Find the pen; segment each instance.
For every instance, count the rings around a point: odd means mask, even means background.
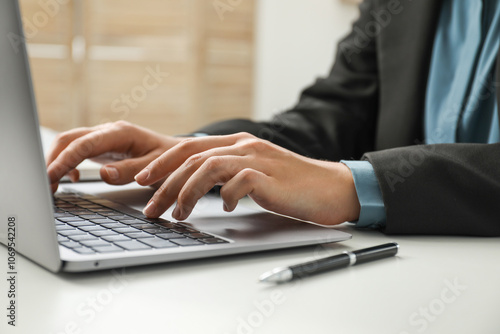
[[[393,256],[397,254],[399,246],[397,243],[393,242],[354,251],[346,251],[341,254],[307,262],[289,267],[279,267],[265,273],[260,276],[260,281],[262,282],[281,283],[290,281],[294,279],[309,276],[327,271],[354,265]]]

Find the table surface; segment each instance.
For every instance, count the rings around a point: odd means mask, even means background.
[[[392,333],[397,334],[432,333],[499,333],[500,290],[497,286],[500,281],[500,249],[497,238],[414,236],[387,236],[379,232],[358,230],[347,223],[336,227],[353,235],[352,240],[327,245],[146,266],[79,274],[54,274],[22,257],[18,256],[18,310],[17,327],[8,326],[6,317],[7,287],[6,279],[0,280],[1,303],[3,311],[0,332],[5,333],[225,333]],[[400,245],[399,256],[311,277],[286,284],[274,285],[258,283],[257,279],[260,274],[275,267],[294,264],[320,257],[383,243],[396,240]],[[97,183],[80,183],[74,188],[139,207],[146,203],[148,196],[130,196],[130,187],[115,187]],[[1,247],[2,258],[7,262],[5,247]]]

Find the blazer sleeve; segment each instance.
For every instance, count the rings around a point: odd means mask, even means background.
[[[374,152],[375,130],[379,105],[379,81],[376,39],[367,38],[364,29],[371,19],[370,13],[374,8],[376,1],[366,0],[360,7],[360,17],[353,25],[353,30],[339,45],[335,63],[328,77],[319,80],[310,87],[304,90],[297,105],[292,109],[278,115],[269,122],[254,122],[247,120],[233,120],[212,124],[198,131],[210,134],[226,134],[244,131],[268,140],[305,156],[333,161],[365,158],[373,165],[382,193],[387,216],[385,232],[389,234],[418,234],[500,236],[500,225],[498,215],[500,192],[500,144],[455,144],[417,145]]]
[[[422,145],[392,149],[369,153],[365,156],[373,165],[383,196],[387,217],[385,232],[389,234],[473,235],[478,236],[500,236],[499,210],[500,200],[500,144],[438,144],[434,145]]]
[[[353,25],[353,31],[339,43],[335,64],[327,77],[317,80],[314,84],[303,91],[297,105],[292,109],[277,115],[270,122],[257,122],[241,119],[219,122],[202,128],[196,131],[214,135],[219,135],[240,132],[248,132],[260,138],[266,139],[297,153],[314,158],[336,161],[343,159],[360,159],[363,153],[374,150],[374,137],[378,106],[378,77],[376,47],[375,39],[371,39],[363,32],[367,23],[372,19],[370,15],[374,1],[365,1],[360,7],[360,17]]]

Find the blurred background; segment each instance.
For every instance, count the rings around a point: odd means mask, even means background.
[[[21,0],[24,26],[32,68],[41,124],[58,131],[123,119],[166,134],[181,134],[190,132],[205,124],[227,118],[250,118],[262,120],[293,105],[297,101],[300,91],[319,77],[327,74],[333,62],[337,42],[349,31],[351,23],[359,15],[355,0],[64,0]]]

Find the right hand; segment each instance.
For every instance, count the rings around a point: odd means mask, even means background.
[[[101,178],[107,183],[117,185],[133,182],[136,174],[163,153],[180,142],[182,138],[164,136],[144,128],[122,121],[108,123],[89,128],[78,128],[59,134],[52,145],[47,160],[47,169],[52,191],[56,192],[60,179],[67,174],[73,182],[79,181],[79,173],[76,167],[86,159],[91,159],[104,164],[100,171]]]

